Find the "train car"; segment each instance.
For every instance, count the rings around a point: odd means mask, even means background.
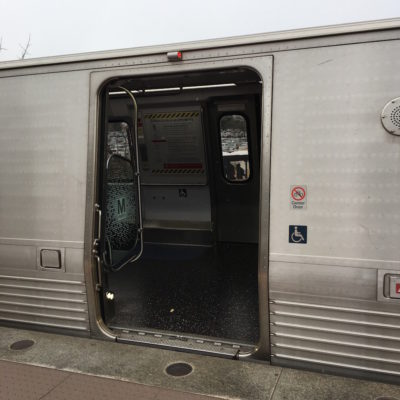
[[[351,373],[358,376],[399,378],[400,368],[400,19],[187,43],[0,63],[0,320],[2,324],[234,358],[262,360],[277,365]]]

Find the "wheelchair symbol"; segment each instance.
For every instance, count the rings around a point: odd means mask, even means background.
[[[294,225],[290,225],[289,228],[289,243],[299,243],[303,244],[307,243],[307,226]]]

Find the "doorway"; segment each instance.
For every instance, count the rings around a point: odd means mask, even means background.
[[[204,342],[228,343],[235,349],[245,346],[253,347],[259,342],[259,297],[258,288],[261,113],[262,83],[257,73],[244,67],[231,69],[147,77],[127,77],[114,79],[104,87],[101,96],[100,152],[102,161],[98,197],[102,211],[107,209],[107,202],[114,202],[114,209],[120,214],[113,229],[124,229],[123,247],[126,257],[114,269],[107,229],[107,216],[103,215],[102,238],[99,250],[102,255],[102,284],[101,293],[102,317],[107,327],[121,339],[157,344],[162,339],[181,338],[177,347],[185,348],[184,343],[194,339],[198,350]],[[107,165],[110,156],[116,159],[123,157],[131,162],[130,180],[125,177],[125,194],[110,199],[106,194]],[[140,170],[140,179],[135,179],[135,166]],[[135,98],[133,104],[126,90]]]

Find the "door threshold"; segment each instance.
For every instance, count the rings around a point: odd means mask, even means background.
[[[116,335],[116,341],[120,343],[127,343],[162,348],[175,351],[180,351],[197,353],[227,358],[239,358],[239,354],[250,353],[254,352],[255,346],[250,344],[240,343],[228,340],[220,340],[215,338],[185,335],[160,331],[152,331],[140,329],[128,329],[114,328],[110,327]]]

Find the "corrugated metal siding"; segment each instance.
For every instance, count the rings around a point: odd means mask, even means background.
[[[275,360],[283,359],[296,360],[342,367],[354,368],[368,371],[400,375],[400,313],[395,313],[313,304],[279,300],[272,300],[270,304],[272,356]]]
[[[86,290],[84,282],[21,277],[0,275],[0,320],[41,326],[54,327],[83,331],[89,331],[88,307],[87,303]]]

